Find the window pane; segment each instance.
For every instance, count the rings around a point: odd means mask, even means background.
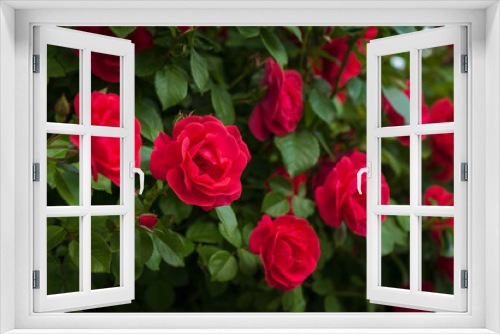
[[[47,90],[50,94],[47,94],[47,121],[51,122],[79,124],[78,116],[79,110],[78,103],[74,105],[75,99],[78,95],[80,82],[79,79],[79,58],[78,56],[79,50],[50,45],[47,45]]]
[[[92,136],[91,141],[92,186],[92,196],[91,205],[120,205],[120,199],[121,155],[121,138]]]
[[[410,93],[409,87],[410,83],[410,75],[409,77],[410,64],[409,60],[410,52],[405,52],[397,54],[384,56],[381,57],[381,68],[382,94],[381,98],[382,102],[381,109],[382,109],[381,122],[382,126],[398,126],[409,125],[410,113],[409,97]]]
[[[454,83],[454,71],[453,66],[454,64],[453,45],[448,45],[434,48],[424,49],[420,51],[421,55],[422,75],[422,88],[423,98],[422,111],[420,119],[422,124],[431,123],[453,122],[454,118],[453,113]]]
[[[120,286],[120,241],[121,237],[120,230],[120,216],[93,216],[91,220],[91,269],[92,273],[91,284],[92,289],[99,289]]]
[[[421,287],[425,291],[449,294],[453,294],[454,267],[453,263],[454,249],[454,237],[453,218],[445,217],[421,217],[422,235],[422,283],[427,282]]]
[[[91,85],[92,96],[91,97],[92,102],[91,121],[91,125],[97,126],[121,127],[120,98],[120,79],[121,75],[120,62],[120,57],[96,52],[92,52],[91,61],[92,74]]]
[[[80,291],[79,286],[79,237],[80,217],[60,217],[56,218],[47,218],[47,294],[49,295]]]
[[[80,205],[80,186],[79,155],[80,136],[73,136],[57,134],[47,134],[47,206],[76,206]]]
[[[410,220],[408,216],[386,216],[382,216],[381,237],[381,262],[382,266],[381,281],[381,285],[385,287],[389,287],[405,289],[409,289],[409,280],[410,246],[409,242]]]
[[[409,164],[409,158],[410,152],[409,143],[410,139],[409,135],[404,137],[382,138],[381,141],[381,160],[382,164],[381,169],[383,175],[382,188],[382,199],[381,204],[403,205],[407,205],[410,203],[409,194],[410,181]],[[390,192],[390,202],[384,202],[384,193]]]
[[[423,205],[453,206],[454,158],[454,133],[450,134],[441,134],[421,136],[422,142],[422,185]]]

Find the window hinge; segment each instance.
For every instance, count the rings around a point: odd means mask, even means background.
[[[463,289],[467,289],[468,287],[468,271],[466,270],[461,270],[461,288]]]
[[[40,289],[40,271],[38,270],[34,270],[32,279],[33,281],[33,286],[32,284],[33,289]]]
[[[468,55],[463,54],[462,56],[461,54],[461,73],[468,73]]]
[[[468,181],[468,164],[466,163],[461,163],[461,181]]]
[[[34,163],[33,166],[33,181],[35,182],[39,182],[40,180],[40,163]]]
[[[34,54],[33,57],[33,73],[40,73],[40,55],[38,54]]]

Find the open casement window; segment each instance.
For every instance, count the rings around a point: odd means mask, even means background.
[[[367,227],[367,298],[373,303],[433,311],[449,311],[466,312],[467,289],[462,286],[462,275],[466,276],[467,264],[467,246],[466,227],[467,221],[466,174],[467,153],[466,124],[467,95],[466,78],[466,28],[455,26],[432,29],[371,41],[367,48]],[[384,187],[384,150],[389,140],[398,141],[409,154],[400,154],[396,159],[409,159],[410,178],[406,180],[409,190],[407,203],[388,202]],[[407,266],[408,274],[399,286],[384,286],[384,271],[386,258],[384,250],[384,238],[406,238],[410,248],[410,255],[407,263],[400,263],[400,268]],[[439,257],[452,264],[453,291],[441,291],[437,288],[429,289],[425,283],[425,278],[436,274],[436,267],[429,267],[426,262],[428,258],[425,254],[431,249],[424,237],[431,236],[435,238],[434,245],[441,245]],[[448,51],[449,74],[453,79],[452,93],[445,99],[434,103],[432,108],[425,106],[429,99],[428,92],[443,88],[440,82],[434,81],[433,73],[445,70],[441,63],[429,69],[433,54]],[[391,236],[383,222],[388,217],[402,225],[406,224],[407,236]],[[427,154],[424,147],[428,141],[440,148],[446,146],[449,153],[436,158],[430,163],[426,162]],[[428,169],[435,163],[441,164],[440,178],[449,180],[447,186],[433,186],[433,180],[428,175]],[[401,122],[387,122],[386,108],[381,107],[388,101],[395,108]],[[404,72],[399,83],[385,77],[383,69],[391,72],[390,78],[394,78],[394,71]],[[428,195],[429,188],[447,195],[448,200]],[[439,117],[446,106],[452,112],[446,117]],[[402,92],[408,86],[409,101]],[[388,61],[392,66],[383,67]],[[441,102],[442,108],[434,107]],[[443,243],[448,244],[444,252]]]
[[[34,97],[34,182],[34,264],[34,312],[58,311],[63,312],[127,303],[134,299],[134,174],[136,170],[134,164],[134,44],[127,40],[61,28],[40,26],[34,28],[34,62],[33,67]],[[115,97],[119,103],[119,108],[103,122],[104,116],[96,113],[91,102],[94,98],[91,86],[91,66],[108,66],[108,63],[92,64],[100,58],[94,55],[105,55],[119,65],[119,83],[115,83]],[[59,111],[48,110],[47,92],[51,89],[51,80],[59,72],[63,73],[71,66],[75,71],[76,82],[65,83],[79,88],[79,95],[66,97],[69,102],[60,101]],[[57,252],[68,254],[72,264],[73,272],[61,272],[54,260],[59,254],[54,254],[57,243]],[[62,48],[67,52],[76,52],[79,56],[79,62],[69,63],[53,58],[54,48]],[[117,194],[113,203],[93,195],[94,189],[105,183]],[[115,230],[111,238],[111,245],[105,243],[104,238],[93,229],[100,224],[111,224]],[[98,280],[100,272],[111,270],[115,271],[117,279],[110,284]],[[48,196],[49,189],[56,189],[60,197]],[[71,108],[72,117],[66,117]],[[104,158],[107,164],[104,169]]]

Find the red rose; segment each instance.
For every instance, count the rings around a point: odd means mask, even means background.
[[[328,175],[323,185],[318,187],[315,192],[315,198],[321,218],[329,225],[335,227],[339,227],[344,219],[349,228],[355,233],[362,236],[366,236],[366,173],[362,177],[362,195],[359,194],[357,188],[357,172],[362,168],[366,167],[366,157],[365,153],[355,152],[348,157],[346,156],[341,159]],[[389,188],[382,174],[382,204],[385,205],[389,203]],[[382,222],[386,217],[382,216]]]
[[[300,187],[303,185],[305,189],[307,181],[307,177],[306,174],[301,174],[290,180],[293,186],[293,194],[287,197],[288,202],[290,203],[290,208],[288,213],[293,214],[292,201],[294,195],[298,195],[299,193]],[[282,166],[272,174],[268,179],[268,180],[276,176],[283,176],[287,178],[288,179],[290,179],[290,175],[289,174],[286,170],[284,166]]]
[[[151,214],[144,214],[139,217],[139,225],[143,226],[151,230],[152,230],[158,221],[158,219],[155,215]]]
[[[162,133],[157,137],[154,144],[155,148],[151,155],[150,168],[153,176],[159,180],[167,180],[170,186],[180,199],[186,203],[200,206],[207,211],[215,207],[227,205],[240,197],[242,189],[240,179],[241,174],[251,157],[246,145],[242,140],[240,133],[236,126],[226,126],[213,116],[190,116],[179,121],[174,127],[172,137]]]
[[[440,134],[432,135],[432,140],[431,144],[432,148],[432,159],[430,167],[437,166],[441,166],[442,170],[437,174],[432,177],[437,181],[447,181],[451,180],[453,173],[454,141],[454,136],[451,132],[447,134]],[[435,102],[431,109],[429,123],[433,123],[454,122],[454,110],[452,102],[447,98],[443,98]]]
[[[260,255],[265,271],[265,278],[269,285],[286,291],[291,290],[298,286],[315,270],[320,254],[319,240],[314,230],[308,224],[307,220],[297,218],[292,215],[286,215],[278,217],[273,221],[268,215],[264,215],[258,225],[250,236],[249,245],[250,250],[255,254]]]
[[[317,188],[323,185],[328,175],[342,157],[351,155],[353,153],[352,149],[347,151],[337,151],[333,153],[335,160],[335,162],[331,160],[331,159],[327,157],[323,158],[320,157],[318,160],[319,165],[315,175],[312,180],[312,189],[313,197],[315,197],[315,193]]]
[[[447,257],[439,256],[437,262],[438,271],[442,272],[448,280],[449,282],[453,283],[454,279],[454,258],[452,257]]]
[[[120,82],[120,57],[112,55],[104,54],[93,52],[91,59],[91,68],[93,73],[104,81],[113,82]],[[153,47],[153,35],[144,27],[138,27],[125,38],[131,40],[134,44],[136,53],[142,50]],[[116,37],[109,27],[99,26],[100,27],[92,26],[83,26],[74,28],[77,30],[109,36]]]
[[[435,292],[434,287],[432,283],[424,280],[423,282],[422,280],[422,291],[429,292]],[[428,312],[430,311],[425,311],[413,309],[406,308],[400,307],[393,307],[393,311],[396,312]],[[408,285],[403,288],[405,289],[409,289],[409,287]]]
[[[108,178],[119,187],[120,185],[120,138],[91,136],[91,161],[92,173],[94,181],[98,181],[98,173]],[[106,94],[99,92],[93,92],[91,95],[91,126],[97,126],[120,127],[120,99],[118,95],[110,93]],[[142,140],[140,136],[141,127],[139,121],[135,118],[135,167],[140,167],[140,149],[142,144]],[[77,94],[74,100],[75,111],[79,118],[79,94]],[[79,148],[79,136],[70,136],[71,141]]]
[[[382,98],[382,109],[387,113],[389,120],[390,126],[404,126],[405,122],[404,117],[399,114],[394,108],[387,98],[384,95]],[[424,104],[424,100],[422,95],[422,124],[426,124],[429,123],[429,116],[428,107]],[[405,136],[403,137],[396,137],[402,144],[408,146],[410,143],[410,136]],[[410,82],[411,81],[407,80],[407,89],[402,92],[409,98],[410,96]],[[422,141],[427,136],[422,135]]]
[[[324,58],[318,58],[319,66],[313,66],[313,70],[315,74],[319,75],[330,84],[332,91],[335,87],[337,79],[340,73],[341,64],[344,62],[349,48],[348,43],[348,36],[333,38],[330,42],[323,45],[322,49],[336,59],[338,61],[334,61]],[[361,63],[357,58],[354,52],[351,51],[347,58],[345,66],[343,70],[338,84],[340,88],[344,86],[349,79],[358,75],[362,67]],[[365,43],[374,37],[377,33],[378,29],[370,26],[367,30],[364,36],[356,42],[357,45],[361,53],[365,53],[364,43]],[[345,102],[346,99],[345,90],[337,92],[337,96],[341,102]]]
[[[448,192],[443,188],[439,186],[433,185],[426,190],[424,194],[424,205],[452,206],[453,206],[453,194]],[[431,232],[434,240],[439,244],[441,244],[441,240],[440,240],[442,232],[446,229],[446,224],[452,228],[453,228],[454,224],[454,218],[437,218],[433,217],[431,218],[427,218],[431,220]]]
[[[277,63],[271,58],[266,59],[266,66],[265,73],[259,85],[268,87],[265,97],[259,102],[252,112],[249,119],[249,127],[254,136],[261,141],[267,139],[271,133],[280,136],[284,135],[295,130],[297,124],[301,118],[303,110],[302,99],[302,79],[299,73],[293,70],[287,70],[283,71]]]

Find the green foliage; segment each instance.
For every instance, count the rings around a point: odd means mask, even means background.
[[[211,276],[211,281],[225,282],[231,280],[237,275],[238,269],[237,262],[233,255],[226,251],[222,250],[217,252],[211,256],[209,261],[208,266]]]
[[[228,92],[223,86],[219,85],[213,85],[211,92],[212,105],[215,111],[215,115],[226,125],[233,125],[235,118],[235,113],[233,104],[231,96]]]
[[[317,140],[314,135],[307,131],[295,131],[281,137],[275,137],[274,141],[281,153],[283,162],[287,170],[291,177],[294,177],[303,173],[315,165],[320,154],[319,145]]]
[[[154,232],[153,237],[156,247],[159,253],[165,262],[174,267],[184,267],[184,258],[186,254],[187,250],[186,245],[181,235],[168,229],[163,231]]]
[[[163,70],[156,72],[154,81],[155,83],[156,92],[164,110],[165,110],[181,102],[187,96],[187,87],[188,87],[185,75],[182,69],[174,65],[170,65],[163,68]]]
[[[269,215],[274,218],[278,217],[285,214],[289,212],[289,203],[286,197],[281,193],[272,191],[265,195],[262,205],[261,211]]]
[[[238,225],[238,223],[234,212],[231,206],[227,205],[225,206],[220,206],[215,208],[216,213],[224,228],[228,235],[231,236],[236,232]]]
[[[130,34],[134,31],[136,27],[134,26],[126,26],[128,27],[120,26],[121,27],[115,26],[110,26],[111,31],[118,37],[123,38],[127,37]]]
[[[288,57],[287,52],[284,46],[274,32],[269,29],[264,28],[260,30],[260,35],[261,39],[267,50],[276,61],[282,68],[286,66],[288,62]]]

